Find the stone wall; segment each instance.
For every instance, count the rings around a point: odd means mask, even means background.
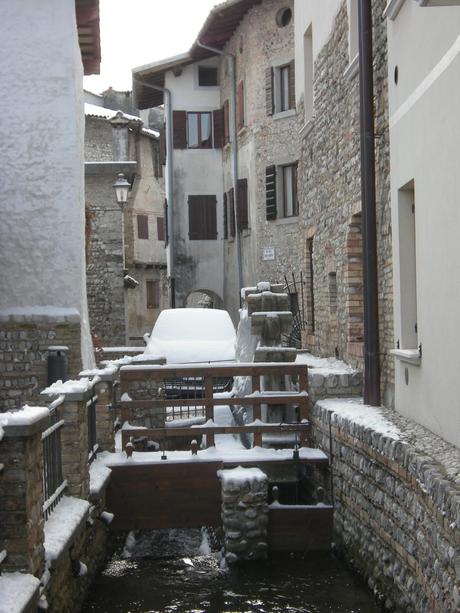
[[[337,546],[380,598],[388,610],[404,613],[452,613],[460,608],[460,462],[457,450],[423,428],[399,416],[389,409],[384,411],[385,418],[397,427],[401,434],[397,436],[385,435],[371,426],[361,425],[352,419],[335,415],[333,401],[319,401],[314,408],[312,418],[312,433],[317,445],[329,455],[331,436],[332,446],[331,470],[333,479],[335,538]]]
[[[359,76],[355,73],[345,74],[348,67],[348,28],[347,5],[345,1],[336,18],[330,39],[319,54],[314,67],[314,106],[313,117],[304,133],[299,171],[299,191],[302,226],[306,228],[304,238],[313,241],[313,282],[315,325],[313,330],[310,311],[309,324],[305,338],[308,349],[323,356],[335,355],[356,366],[362,365],[362,265],[360,254],[360,214],[361,210],[359,108]],[[389,140],[388,135],[386,25],[381,16],[386,4],[385,0],[374,0],[374,71],[376,152],[376,184],[381,368],[381,385],[386,404],[393,402],[393,360],[387,353],[393,346],[393,330],[391,228],[389,201]],[[301,246],[303,267],[310,277],[310,258],[306,244]],[[297,111],[303,116],[303,102]],[[310,293],[310,287],[306,287],[307,297]]]
[[[67,370],[69,378],[75,378],[82,368],[80,336],[81,338],[80,321],[78,315],[70,315],[59,317],[44,315],[19,316],[0,317],[0,412],[29,403],[37,401],[41,390],[47,385],[47,367],[48,347],[59,345],[68,347],[67,358]]]

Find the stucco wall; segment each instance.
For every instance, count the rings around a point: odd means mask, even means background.
[[[419,366],[395,360],[396,406],[398,410],[423,424],[450,442],[460,446],[460,433],[458,409],[460,392],[458,348],[460,344],[460,327],[458,320],[460,297],[460,253],[459,249],[460,223],[459,205],[460,189],[458,170],[460,163],[460,124],[458,116],[460,105],[460,88],[458,76],[460,72],[460,7],[421,8],[411,2],[405,2],[394,21],[388,20],[389,61],[388,66],[390,117],[392,218],[394,231],[395,282],[395,339],[401,339],[401,294],[407,281],[401,271],[399,245],[407,239],[400,235],[398,217],[398,190],[413,179],[415,195],[415,227],[418,343],[422,343],[422,358]],[[396,65],[399,73],[398,83],[393,79]],[[404,349],[417,348],[400,346]]]
[[[78,309],[82,323],[82,365],[91,365],[91,355],[85,296],[83,172],[83,133],[82,66],[78,44],[73,3],[50,0],[44,3],[27,0],[20,3],[1,3],[0,18],[3,25],[0,59],[0,77],[4,90],[0,103],[0,112],[5,119],[0,130],[0,157],[3,171],[2,218],[0,237],[2,260],[2,292],[0,298],[0,308],[7,312],[16,307],[40,306],[43,312],[49,312],[48,306]]]

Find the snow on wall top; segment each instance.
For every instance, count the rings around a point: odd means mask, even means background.
[[[44,389],[41,393],[44,395],[73,394],[79,393],[83,393],[89,390],[94,386],[95,380],[91,380],[84,376],[81,380],[68,380],[64,382],[62,380],[58,380],[50,386]]]
[[[397,426],[385,418],[380,408],[364,405],[361,399],[354,398],[350,399],[342,399],[337,398],[333,399],[327,399],[318,401],[318,406],[332,412],[332,421],[340,421],[345,419],[369,428],[396,440],[400,438],[401,433]]]
[[[16,611],[23,611],[39,587],[40,583],[39,579],[30,574],[17,572],[15,573],[3,573],[0,577],[0,592],[1,596],[0,603],[0,613],[13,613]]]
[[[71,536],[79,525],[86,517],[91,505],[87,501],[75,498],[64,496],[45,523],[44,527],[45,539],[44,543],[45,551],[45,558],[48,565],[54,560],[58,559],[61,553],[66,547]]]
[[[267,476],[263,471],[258,468],[244,468],[239,466],[233,469],[226,469],[218,471],[218,476],[224,485],[242,484],[247,483],[251,484],[255,482],[262,482],[267,480]]]
[[[49,411],[48,407],[34,407],[25,405],[19,411],[0,413],[0,439],[1,441],[2,426],[29,426],[44,418],[49,416]]]

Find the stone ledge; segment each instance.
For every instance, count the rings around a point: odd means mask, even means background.
[[[47,565],[51,568],[57,564],[64,554],[71,546],[76,539],[78,534],[85,526],[90,510],[90,503],[84,500],[65,496],[59,503],[45,523],[44,529],[45,535],[45,539],[44,543]]]

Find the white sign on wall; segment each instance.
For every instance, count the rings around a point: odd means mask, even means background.
[[[275,260],[275,249],[272,247],[267,247],[263,249],[263,255],[262,257],[263,261]]]

